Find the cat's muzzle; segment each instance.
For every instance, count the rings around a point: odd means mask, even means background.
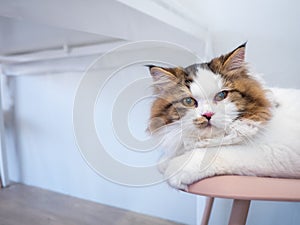
[[[209,121],[206,117],[202,116],[200,117],[199,117],[193,120],[193,122],[197,128],[205,128],[211,125]]]

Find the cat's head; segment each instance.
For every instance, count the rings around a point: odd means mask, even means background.
[[[149,129],[154,131],[166,125],[180,122],[188,129],[201,135],[205,135],[209,130],[210,136],[223,131],[232,123],[236,121],[251,121],[261,123],[268,121],[271,117],[271,105],[266,95],[266,91],[258,81],[252,76],[249,73],[245,63],[245,43],[231,52],[211,60],[210,62],[192,65],[186,68],[165,68],[154,66],[149,66],[150,72],[153,78],[154,92],[157,96],[152,105]]]

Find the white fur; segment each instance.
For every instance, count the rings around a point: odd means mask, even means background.
[[[227,88],[223,88],[223,82],[221,76],[217,75],[210,71],[205,69],[198,69],[196,78],[191,85],[191,91],[193,96],[198,102],[198,108],[191,110],[182,118],[183,128],[188,128],[183,131],[184,143],[186,150],[193,149],[199,147],[209,147],[223,145],[230,145],[244,141],[245,137],[244,132],[252,136],[258,131],[257,127],[259,124],[249,121],[245,121],[242,123],[238,120],[231,122],[238,116],[238,111],[235,104],[226,99],[220,102],[215,102],[214,100],[215,94]],[[214,114],[210,121],[213,126],[203,129],[199,129],[192,125],[192,120],[207,112],[213,112]],[[199,138],[195,141],[195,137]]]
[[[199,109],[189,111],[178,124],[176,131],[170,133],[171,137],[165,139],[164,145],[174,147],[174,140],[179,147],[164,159],[164,165],[161,169],[171,186],[180,189],[186,189],[189,184],[204,178],[211,176],[229,174],[276,177],[300,177],[300,90],[288,89],[271,89],[273,95],[270,94],[270,98],[274,98],[274,102],[278,103],[279,107],[274,107],[272,119],[265,125],[249,121],[231,120],[237,116],[237,111],[235,105],[227,100],[217,103],[213,102],[214,94],[223,89],[219,79],[216,75],[212,76],[209,71],[201,70],[197,80],[191,86],[191,91],[200,105]],[[211,120],[213,126],[202,129],[198,129],[193,125],[192,120],[206,111],[211,111],[215,113]]]

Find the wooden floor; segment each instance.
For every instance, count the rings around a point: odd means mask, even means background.
[[[15,184],[7,188],[0,189],[0,225],[175,225],[178,223],[175,223],[144,215],[91,202],[59,194],[41,189],[18,184]]]

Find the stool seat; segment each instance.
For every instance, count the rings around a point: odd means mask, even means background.
[[[209,178],[204,179],[200,181],[189,186],[188,191],[187,192],[205,196],[214,197],[235,199],[250,200],[257,200],[280,201],[300,201],[300,179],[293,179],[271,178],[260,177],[242,176],[237,176],[231,175],[229,176],[217,176]]]
[[[300,202],[300,179],[286,179],[280,178],[258,177],[247,176],[227,175],[225,176],[216,176],[204,179],[189,186],[187,191],[188,193],[200,195],[208,197],[202,220],[201,225],[208,225],[211,212],[214,200],[215,197],[232,199],[234,200],[228,225],[246,225],[247,216],[251,200],[280,201]]]

